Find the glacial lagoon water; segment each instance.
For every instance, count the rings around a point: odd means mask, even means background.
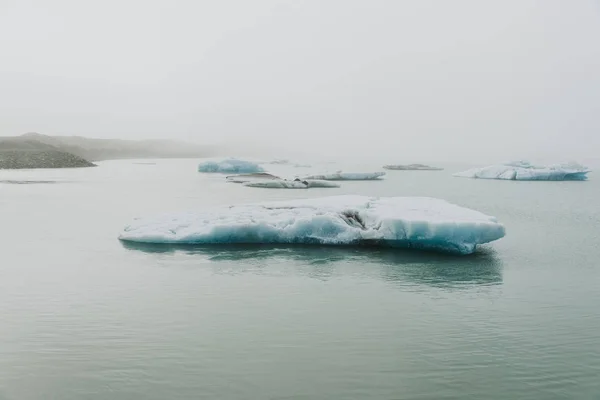
[[[197,173],[198,160],[152,160],[153,164],[125,160],[101,162],[98,168],[71,170],[0,171],[0,400],[11,399],[596,399],[600,396],[600,182],[592,172],[588,182],[510,182],[461,179],[450,176],[468,166],[447,166],[445,171],[389,171],[381,182],[343,182],[340,189],[267,190],[226,183],[223,176]],[[205,206],[332,195],[435,196],[495,216],[506,225],[507,236],[466,257],[392,250],[308,247],[236,246],[200,247],[131,246],[117,241],[118,232],[134,217],[197,209]],[[320,172],[316,169],[267,164],[266,169],[277,174]],[[377,165],[356,166],[345,170],[377,170]],[[332,172],[344,166],[326,165]]]

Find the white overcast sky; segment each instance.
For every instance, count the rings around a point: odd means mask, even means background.
[[[300,148],[336,154],[397,157],[398,162],[428,160],[501,160],[514,158],[595,160],[600,152],[600,0],[229,0],[0,0],[0,136],[30,132],[116,138],[175,138],[204,143],[239,143],[272,148]]]

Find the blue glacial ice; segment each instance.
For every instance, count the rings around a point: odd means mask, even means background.
[[[520,180],[529,181],[533,180],[554,181],[574,180],[579,181],[586,180],[589,169],[576,163],[568,163],[545,166],[536,166],[524,161],[517,161],[503,164],[493,165],[482,168],[476,168],[454,174],[453,176],[460,177],[486,179],[515,180]]]
[[[307,180],[327,180],[331,181],[348,180],[378,180],[387,173],[383,172],[368,172],[350,173],[338,171],[339,172],[314,175],[307,176],[302,179]]]
[[[163,244],[282,244],[365,245],[432,250],[461,254],[473,253],[477,245],[503,238],[506,229],[493,217],[434,198],[404,197],[377,198],[351,195],[287,201],[216,207],[197,211],[135,220],[123,230],[119,238],[124,241]]]
[[[216,161],[207,161],[199,164],[198,169],[199,172],[212,173],[255,173],[264,172],[264,169],[256,163],[232,158]]]

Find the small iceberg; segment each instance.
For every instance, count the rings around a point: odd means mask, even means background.
[[[337,181],[348,180],[346,181],[355,180],[378,180],[387,173],[383,172],[378,172],[356,173],[349,173],[338,171],[338,172],[326,174],[312,175],[304,177],[303,180],[318,180]]]
[[[321,180],[303,180],[297,179],[293,180],[277,179],[272,180],[256,181],[243,183],[244,186],[260,188],[279,189],[298,189],[321,188],[340,188],[339,184],[333,182]]]
[[[272,180],[280,180],[281,178],[277,176],[268,173],[262,172],[257,173],[241,174],[236,175],[226,176],[226,181],[233,183],[243,183],[259,181]]]
[[[493,165],[481,168],[476,168],[453,174],[453,176],[458,177],[485,179],[516,180],[530,181],[534,180],[549,181],[563,181],[567,180],[576,181],[582,181],[587,179],[587,173],[591,172],[588,168],[576,163],[566,163],[547,166],[535,166],[526,161],[517,161],[503,164]]]
[[[256,163],[232,158],[219,161],[208,161],[201,163],[198,167],[198,172],[209,173],[253,173],[264,172],[264,169]]]
[[[121,241],[142,243],[169,244],[307,244],[359,246],[363,245],[432,250],[460,254],[474,253],[477,245],[500,239],[505,235],[505,227],[494,218],[477,211],[455,205],[439,199],[422,197],[397,197],[381,198],[361,196],[334,196],[321,198],[205,208],[201,211],[150,218],[137,219],[123,230],[119,237]]]
[[[290,163],[290,161],[286,159],[275,159],[275,160],[264,162],[263,163],[263,164],[282,165],[289,165]]]
[[[385,165],[384,164],[383,169],[392,170],[407,170],[413,171],[411,170],[420,171],[439,171],[444,169],[442,168],[436,167],[432,167],[427,165],[421,164],[410,164],[408,165]]]

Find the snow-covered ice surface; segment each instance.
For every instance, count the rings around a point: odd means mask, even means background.
[[[471,178],[490,179],[513,180],[543,180],[552,181],[575,180],[586,180],[589,169],[576,163],[568,163],[546,166],[535,166],[525,161],[517,161],[480,168],[476,168],[454,174],[453,176]]]
[[[253,173],[264,172],[264,169],[256,163],[252,162],[231,158],[219,161],[207,161],[199,164],[198,169],[199,172],[210,173]]]
[[[314,180],[374,180],[379,179],[387,173],[383,172],[377,172],[355,173],[348,173],[339,171],[339,172],[322,174],[306,176],[302,179],[307,180],[311,179]]]
[[[244,186],[261,188],[280,189],[297,189],[320,188],[338,188],[341,186],[338,184],[333,182],[321,180],[306,180],[302,181],[279,179],[275,179],[271,180],[267,180],[246,182],[245,181]]]
[[[119,238],[124,241],[163,244],[309,244],[332,245],[366,245],[433,250],[461,254],[473,253],[477,245],[500,239],[505,235],[504,226],[497,222],[496,218],[434,198],[414,197],[395,197],[381,198],[347,195],[321,198],[217,207],[194,212],[138,219],[124,229]]]

